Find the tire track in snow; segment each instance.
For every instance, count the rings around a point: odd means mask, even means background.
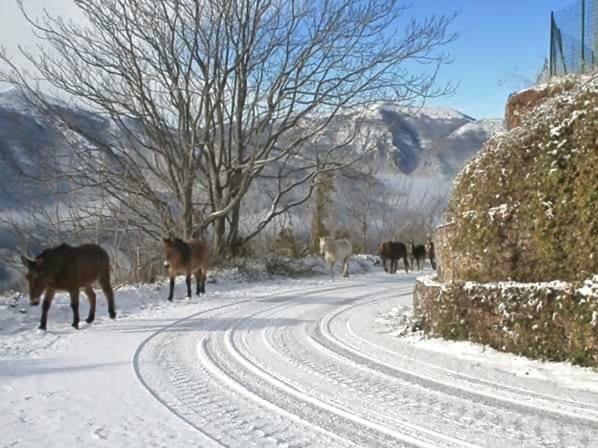
[[[213,446],[245,447],[249,445],[285,447],[325,446],[330,447],[378,446],[459,447],[473,445],[502,447],[506,445],[532,447],[588,446],[598,433],[592,423],[552,410],[533,409],[521,403],[512,403],[516,388],[495,391],[487,397],[481,392],[498,384],[471,377],[471,388],[465,375],[453,382],[447,382],[445,373],[430,367],[423,373],[413,369],[405,369],[391,356],[383,356],[375,344],[362,342],[351,326],[352,318],[359,318],[360,306],[375,300],[385,300],[379,294],[389,283],[353,284],[339,288],[323,288],[302,292],[296,289],[214,307],[192,314],[149,336],[137,350],[133,363],[138,377],[146,389],[171,412],[211,439]],[[393,296],[413,285],[399,282],[394,285]],[[539,398],[522,389],[522,397],[533,401]],[[200,316],[210,318],[199,323],[192,320]],[[362,287],[370,290],[367,294],[359,295]],[[316,324],[299,320],[315,318]]]
[[[524,396],[530,407],[565,415],[578,419],[586,419],[591,423],[598,423],[598,405],[567,399],[554,395],[550,395],[519,387],[511,386],[480,378],[418,359],[375,343],[356,333],[351,323],[358,314],[357,309],[368,305],[361,303],[346,307],[329,320],[331,328],[334,320],[342,320],[346,332],[343,338],[336,334],[336,340],[342,340],[355,351],[362,354],[372,353],[372,351],[381,352],[388,355],[388,359],[393,359],[417,365],[418,369],[423,367],[432,371],[425,376],[431,376],[436,372],[448,376],[450,380],[456,380],[465,383],[462,387],[466,389],[472,389],[479,386],[485,390],[481,393],[490,394],[493,398],[511,403],[526,404],[521,401]],[[387,363],[383,360],[371,355],[366,355],[370,360]],[[367,346],[361,349],[355,346],[355,342]],[[349,345],[348,336],[352,339],[353,344]],[[346,314],[350,314],[347,318]]]
[[[389,428],[399,428],[402,432],[420,440],[426,439],[435,446],[472,446],[468,441],[447,434],[469,431],[471,437],[471,426],[477,425],[480,433],[487,434],[488,430],[494,429],[496,425],[487,421],[491,414],[487,414],[485,419],[466,419],[463,403],[458,406],[457,419],[449,413],[450,409],[446,405],[446,397],[436,397],[434,393],[422,394],[420,388],[415,388],[411,385],[355,364],[327,350],[322,351],[325,357],[313,356],[317,346],[312,346],[306,334],[291,338],[285,329],[262,329],[263,343],[272,354],[283,359],[288,365],[277,366],[276,375],[295,388],[302,389],[325,401],[329,395],[337,408],[350,410],[354,414],[382,424]],[[276,341],[268,341],[267,333],[277,332]],[[409,396],[404,389],[415,389],[410,396],[411,403],[405,404]],[[425,417],[419,421],[414,421],[413,416],[417,412]],[[258,341],[245,341],[253,347],[258,346]],[[485,439],[478,438],[477,442],[485,446]],[[250,352],[250,347],[243,347],[243,352]],[[301,383],[306,379],[313,379],[309,382]],[[471,442],[476,442],[475,438],[471,438]],[[445,402],[440,406],[443,398]]]
[[[409,370],[379,361],[371,356],[371,351],[361,351],[350,346],[344,341],[343,336],[334,335],[331,329],[331,320],[345,311],[344,307],[339,311],[334,311],[323,317],[311,336],[313,341],[323,347],[352,362],[394,378],[401,379],[430,391],[436,391],[448,396],[461,397],[491,410],[478,411],[477,416],[485,418],[492,417],[499,427],[512,426],[508,430],[523,437],[525,432],[533,437],[525,446],[589,446],[589,440],[593,440],[598,434],[598,424],[593,418],[581,414],[545,409],[540,405],[532,405],[508,399],[498,393],[492,394],[482,393],[455,383],[448,383],[440,379],[420,374],[417,369]],[[515,411],[521,416],[514,419],[508,415]],[[501,410],[508,413],[502,416],[495,414]],[[357,303],[347,308],[358,308]],[[533,424],[524,424],[525,419]],[[565,434],[563,427],[568,429]]]
[[[356,337],[350,326],[350,320],[345,321],[346,334],[340,335],[332,330],[332,326],[335,320],[339,320],[342,315],[365,305],[363,303],[350,306],[325,316],[321,321],[315,337],[320,344],[323,337],[338,347],[336,351],[340,355],[350,353],[358,358],[358,363],[365,364],[371,363],[381,366],[378,370],[393,374],[399,374],[411,376],[415,376],[426,384],[427,388],[442,387],[455,391],[462,391],[478,395],[482,398],[490,399],[502,404],[507,407],[514,407],[523,412],[549,416],[565,420],[570,423],[581,423],[593,426],[598,430],[598,408],[586,407],[583,403],[554,399],[548,396],[521,389],[515,389],[498,384],[477,379],[478,384],[491,386],[499,390],[495,392],[475,390],[472,386],[463,385],[453,382],[449,383],[439,378],[434,378],[432,373],[422,374],[416,370],[408,371],[376,358],[371,355],[371,351],[360,350],[347,342],[347,334]],[[528,395],[531,399],[536,399],[537,403],[521,401],[521,397],[517,399],[504,394],[513,391],[523,395]],[[474,379],[464,375],[460,375],[465,379]],[[372,344],[367,344],[372,348],[377,348]],[[459,376],[457,372],[451,371],[454,375]],[[562,407],[569,404],[569,408]],[[579,414],[585,411],[586,415]]]
[[[269,315],[274,309],[268,309],[255,313],[240,320],[225,332],[223,347],[218,352],[222,354],[226,349],[233,358],[232,362],[236,362],[256,377],[245,383],[245,387],[252,388],[256,378],[270,385],[270,389],[277,389],[303,403],[295,408],[295,412],[306,413],[305,418],[309,419],[326,412],[334,415],[334,431],[350,439],[361,446],[383,446],[396,447],[398,442],[405,446],[430,447],[445,446],[472,447],[473,445],[434,432],[435,438],[431,440],[429,436],[433,432],[429,431],[427,437],[421,436],[427,431],[423,428],[406,428],[399,425],[399,429],[393,429],[396,422],[390,422],[386,421],[387,425],[372,418],[368,419],[347,411],[341,406],[335,406],[327,403],[325,399],[316,398],[300,389],[296,384],[292,384],[268,372],[267,368],[260,365],[246,355],[247,350],[240,349],[234,339],[234,335],[238,332],[238,327],[243,326],[247,331],[251,329],[251,320],[258,315]],[[355,300],[372,294],[369,293],[349,300]],[[268,395],[267,388],[258,393]],[[229,368],[229,374],[235,376],[234,370]]]
[[[237,446],[244,447],[247,443],[262,439],[264,447],[271,445],[274,438],[269,436],[277,431],[283,435],[287,430],[294,431],[294,428],[277,428],[273,431],[266,432],[262,431],[270,422],[263,418],[257,421],[253,415],[243,415],[239,417],[238,407],[232,397],[221,394],[222,374],[218,375],[195,363],[195,367],[199,372],[186,366],[186,355],[194,350],[187,347],[182,357],[177,355],[178,342],[189,339],[178,337],[159,341],[160,337],[172,330],[176,336],[177,328],[200,316],[241,307],[264,298],[273,297],[320,295],[362,285],[353,282],[351,285],[317,289],[300,292],[294,289],[214,307],[194,313],[167,326],[151,334],[140,345],[133,356],[133,367],[136,375],[143,387],[170,412],[188,424],[213,444],[220,446]],[[143,354],[148,354],[148,358],[154,360],[167,376],[156,374],[156,367],[146,372],[143,371],[141,359]],[[292,444],[282,440],[274,446],[313,446],[313,440],[298,437]],[[342,444],[331,444],[328,446],[353,446],[349,442]],[[311,427],[311,432],[321,433],[317,427]],[[247,407],[255,406],[253,402],[242,403]],[[286,306],[284,302],[267,308]],[[236,421],[237,427],[230,429],[230,423]],[[204,380],[211,377],[212,383]]]
[[[349,404],[342,401],[342,395],[338,400],[333,397],[335,391],[330,390],[329,396],[325,393],[318,394],[313,386],[303,385],[300,381],[289,379],[283,372],[289,369],[279,368],[276,373],[270,373],[265,366],[253,357],[250,359],[247,354],[252,350],[248,346],[238,347],[234,339],[235,327],[227,332],[229,350],[233,351],[239,360],[244,363],[258,376],[302,400],[312,403],[368,428],[372,431],[378,431],[392,438],[384,442],[390,446],[396,446],[397,441],[418,446],[469,447],[475,446],[463,440],[443,434],[420,425],[414,425],[403,419],[396,412],[392,418],[373,409],[379,403],[374,403],[369,396],[362,396],[365,404],[357,410],[354,403]],[[298,371],[302,370],[323,383],[330,380],[329,376],[336,376],[331,368],[322,374],[314,370],[304,369],[305,366],[298,362],[291,362],[289,367]],[[364,446],[380,446],[381,441],[359,441]],[[280,356],[265,339],[263,344],[275,355]],[[349,392],[356,392],[345,382],[344,396]],[[254,339],[251,348],[260,348]],[[350,300],[358,300],[362,297],[356,297]],[[268,330],[262,329],[261,334]],[[396,297],[396,291],[391,294]],[[372,297],[370,292],[366,297]]]

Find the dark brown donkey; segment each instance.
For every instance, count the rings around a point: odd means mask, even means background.
[[[201,241],[193,240],[186,242],[178,238],[163,238],[163,251],[165,260],[164,265],[168,270],[170,281],[169,301],[173,300],[175,277],[179,274],[186,275],[187,297],[191,299],[191,275],[194,274],[196,281],[196,290],[197,296],[205,292],[205,284],[210,260],[209,253],[209,248],[207,244]]]
[[[87,323],[91,323],[95,319],[96,295],[92,286],[97,280],[107,299],[109,316],[113,319],[116,317],[113,291],[110,282],[110,262],[108,254],[100,246],[93,244],[88,244],[77,247],[72,247],[66,244],[62,244],[54,248],[45,250],[32,260],[25,257],[21,258],[28,271],[26,276],[29,282],[30,298],[30,305],[34,306],[39,305],[41,294],[45,291],[42,307],[42,314],[39,329],[46,330],[48,310],[57,291],[67,291],[70,295],[73,318],[72,326],[78,329],[79,321],[79,290],[83,287],[90,305]]]
[[[407,249],[404,243],[398,242],[387,241],[380,245],[380,254],[385,272],[393,274],[397,272],[398,266],[398,260],[402,258],[404,262],[405,272],[408,272],[409,266],[407,258]],[[386,261],[390,259],[390,269],[387,269]]]
[[[420,244],[416,245],[413,240],[410,240],[408,244],[408,254],[410,258],[410,262],[413,270],[417,263],[417,269],[420,270],[422,269],[425,262],[426,253],[426,249],[424,245]]]
[[[427,253],[432,267],[435,271],[436,270],[436,266],[435,251],[434,244],[432,238],[428,238],[425,247]]]

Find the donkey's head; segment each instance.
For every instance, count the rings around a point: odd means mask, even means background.
[[[34,259],[29,259],[23,256],[20,259],[27,269],[26,277],[29,285],[30,305],[35,306],[39,305],[41,295],[48,285],[50,278],[47,263],[42,256],[39,256]]]
[[[163,238],[163,243],[162,252],[164,260],[163,264],[165,268],[170,268],[171,260],[176,257],[176,249],[174,243],[174,239],[170,237],[166,237],[168,238]]]
[[[327,248],[331,239],[330,237],[320,237],[319,241],[320,243],[320,252],[324,257]]]
[[[189,246],[183,241],[178,238],[171,237],[163,238],[163,249],[164,265],[167,269],[173,267],[178,268],[183,266],[189,262],[190,254]]]
[[[434,249],[434,245],[433,241],[431,237],[428,237],[428,238],[425,244],[425,248],[426,252],[429,252]]]

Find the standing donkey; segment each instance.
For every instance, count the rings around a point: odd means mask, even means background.
[[[342,277],[349,277],[349,263],[352,252],[352,245],[350,241],[346,239],[342,239],[336,240],[330,237],[320,237],[320,253],[324,256],[326,263],[330,264],[330,268],[331,278],[333,278],[334,266],[337,260],[341,261],[343,265],[342,272]]]
[[[72,247],[64,243],[56,247],[45,250],[32,260],[25,257],[20,257],[27,270],[26,276],[29,283],[30,299],[30,305],[35,306],[39,305],[41,294],[45,291],[42,307],[42,314],[39,329],[46,330],[48,312],[56,291],[67,291],[70,295],[73,318],[72,326],[77,329],[79,325],[79,290],[83,287],[90,305],[87,323],[91,323],[95,320],[96,296],[92,286],[97,281],[105,294],[108,304],[108,312],[111,319],[116,318],[114,296],[110,280],[110,262],[108,254],[100,246],[93,244],[88,244],[77,247]]]
[[[408,251],[411,263],[412,269],[417,263],[417,269],[421,270],[425,261],[426,253],[426,249],[424,245],[420,244],[416,245],[413,240],[410,240],[408,244]]]
[[[427,241],[425,246],[426,252],[428,255],[431,265],[434,270],[436,270],[435,250],[433,241],[431,237],[429,237]]]
[[[407,248],[404,243],[400,242],[387,241],[382,243],[380,246],[380,255],[384,271],[392,274],[396,273],[398,268],[398,260],[403,258],[405,273],[409,272],[409,265],[407,257]],[[387,261],[390,260],[390,266],[387,268]]]
[[[175,277],[179,274],[185,274],[186,278],[187,293],[187,297],[191,299],[191,275],[194,274],[196,281],[196,294],[205,293],[205,286],[210,259],[209,254],[209,248],[207,244],[201,241],[193,240],[186,242],[178,238],[169,238],[163,238],[163,252],[165,260],[164,265],[168,270],[170,280],[169,301],[173,300]]]

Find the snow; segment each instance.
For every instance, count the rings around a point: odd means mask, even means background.
[[[495,369],[518,376],[534,378],[572,388],[598,393],[598,375],[594,369],[573,366],[569,363],[543,362],[495,350],[487,346],[466,341],[451,341],[435,338],[424,338],[420,335],[405,336],[405,342],[414,346],[414,348],[447,354],[465,361],[477,363],[488,369]]]
[[[474,119],[455,109],[447,107],[415,106],[408,106],[400,103],[392,102],[383,101],[371,103],[367,106],[362,113],[363,118],[376,119],[381,119],[381,112],[386,112],[405,115],[413,119],[448,120],[461,120],[474,121]]]
[[[479,120],[469,123],[467,123],[460,127],[448,136],[449,139],[453,139],[462,137],[468,133],[484,133],[491,136],[496,133],[504,130],[504,124],[503,120],[495,119],[486,119],[484,120]]]
[[[583,296],[590,298],[598,299],[598,275],[594,275],[591,279],[584,280],[583,286],[577,289],[577,293]]]
[[[411,345],[416,349],[446,354],[461,360],[475,363],[487,369],[495,369],[518,376],[540,379],[554,384],[598,393],[598,376],[595,369],[579,367],[568,363],[552,362],[535,360],[512,354],[498,351],[488,346],[467,341],[452,341],[439,338],[425,336],[421,331],[409,331],[415,321],[411,308],[403,306],[394,306],[388,310],[379,314],[376,319],[377,323],[387,328],[390,334],[401,338],[401,342]],[[471,282],[465,283],[465,288],[480,287],[509,289],[514,287],[534,290],[547,288],[561,290],[569,289],[571,285],[565,282],[555,281],[542,283],[527,283],[505,282],[483,284]],[[430,287],[443,285],[436,280],[434,275],[426,275],[417,279]],[[586,281],[586,287],[592,288],[598,286],[598,275],[592,280]],[[592,322],[598,322],[598,313],[594,313]]]
[[[173,304],[166,301],[166,284],[126,286],[117,290],[118,319],[107,320],[103,297],[98,297],[98,321],[77,331],[69,327],[70,311],[65,296],[58,297],[51,310],[47,333],[35,330],[40,311],[34,307],[20,314],[24,299],[13,309],[10,296],[0,301],[0,423],[3,429],[2,446],[73,446],[85,444],[102,447],[213,446],[246,447],[320,446],[333,447],[453,447],[498,446],[497,441],[515,446],[587,446],[598,436],[598,393],[591,372],[569,366],[538,363],[472,346],[393,335],[397,316],[407,316],[417,273],[388,275],[374,265],[375,257],[355,256],[351,268],[358,275],[331,280],[325,275],[294,279],[276,278],[250,282],[242,270],[216,272],[203,297],[183,300],[184,284],[179,279]]]

